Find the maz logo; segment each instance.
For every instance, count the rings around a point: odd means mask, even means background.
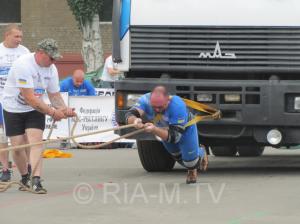
[[[213,53],[207,52],[202,52],[200,53],[199,58],[203,58],[216,59],[235,59],[237,58],[235,54],[236,53],[222,53],[219,42],[217,41],[215,49]]]

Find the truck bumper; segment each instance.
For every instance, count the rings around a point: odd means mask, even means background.
[[[213,101],[209,104],[221,110],[223,117],[219,120],[205,121],[198,123],[198,129],[201,142],[212,145],[229,144],[254,144],[269,145],[266,137],[268,132],[273,129],[277,129],[281,132],[283,137],[280,145],[291,145],[300,144],[300,109],[296,106],[298,97],[300,101],[300,81],[296,80],[202,80],[196,79],[192,80],[180,79],[128,79],[116,82],[115,86],[116,94],[121,93],[145,93],[151,91],[152,88],[158,84],[167,86],[171,94],[175,94],[188,99],[197,100],[197,94],[211,94]],[[125,118],[126,108],[118,108],[116,104],[116,111],[117,121],[120,125],[125,123]],[[240,100],[235,102],[227,102],[224,96],[233,94],[240,96]],[[143,134],[136,137],[142,139],[153,139],[153,136]],[[119,134],[125,134],[124,130]]]

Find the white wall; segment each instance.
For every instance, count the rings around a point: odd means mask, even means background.
[[[131,25],[219,25],[252,26],[300,26],[300,0],[132,0],[132,4]]]

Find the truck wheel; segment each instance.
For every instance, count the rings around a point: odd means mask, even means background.
[[[142,141],[137,140],[137,145],[139,157],[141,162],[144,169],[149,172],[166,171],[170,171],[174,167],[175,161],[171,156],[166,150],[161,142],[157,141],[148,140]]]
[[[244,157],[257,157],[262,155],[264,150],[264,147],[260,146],[255,146],[256,145],[252,146],[239,146],[237,147],[238,149],[239,156]]]
[[[213,146],[215,147],[211,147],[211,150],[214,156],[227,157],[232,157],[236,155],[237,151],[236,147],[234,146]]]

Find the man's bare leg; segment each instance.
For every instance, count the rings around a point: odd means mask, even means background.
[[[27,161],[27,165],[29,174],[31,175],[31,170],[32,172],[31,168],[30,159],[30,154],[31,148],[30,147],[26,147],[25,152],[26,150]],[[26,143],[24,144],[28,144],[29,143],[27,137],[25,133],[26,139]]]
[[[26,147],[25,150],[27,158],[27,163],[30,164],[30,154],[31,150],[30,147]],[[29,142],[25,143],[25,144],[29,144],[27,143]]]
[[[9,169],[9,152],[7,151],[3,151],[5,152],[0,152],[0,161],[2,165],[2,172],[1,181],[9,181],[11,175]],[[6,148],[8,146],[7,141],[7,137],[5,135],[4,130],[2,125],[0,125],[0,148]]]
[[[30,163],[32,167],[32,176],[41,176],[42,166],[42,154],[44,146],[42,145],[36,145],[38,146],[34,146],[30,147]],[[28,141],[30,144],[42,141],[43,131],[39,129],[29,128],[30,129],[26,129],[26,133],[28,140]]]
[[[40,177],[42,172],[42,154],[44,146],[42,145],[36,145],[38,146],[33,146],[31,147],[30,158],[30,163],[32,167],[31,189],[34,193],[41,194],[46,194],[47,190],[41,185]],[[26,132],[28,140],[30,144],[42,141],[43,131],[39,129],[31,128],[27,129],[26,128]]]
[[[10,181],[11,179],[11,172],[9,168],[9,155],[8,151],[4,151],[0,153],[0,161],[2,165],[2,173],[0,181],[5,182]],[[9,145],[6,143],[0,143],[0,150],[1,148],[5,148]]]
[[[14,161],[18,169],[21,176],[28,174],[27,163],[27,158],[26,154],[25,149],[20,149],[22,150],[14,150],[12,153]],[[16,146],[25,144],[26,142],[25,135],[17,135],[19,136],[14,136],[10,137],[10,139],[12,146]]]
[[[2,165],[2,169],[5,170],[7,170],[9,167],[9,157],[8,159],[9,154],[8,151],[3,151],[5,152],[0,152],[0,161]],[[7,143],[0,143],[0,148],[3,149],[1,148],[6,148],[8,146]]]

